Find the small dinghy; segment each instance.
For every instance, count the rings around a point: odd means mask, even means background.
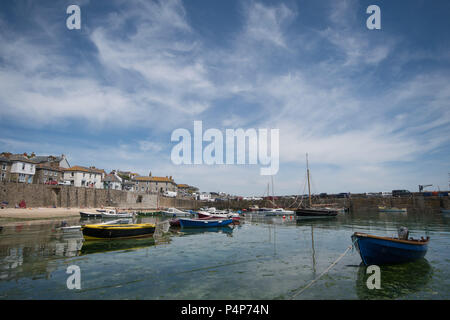
[[[399,235],[397,238],[393,237],[382,237],[356,232],[351,237],[360,255],[362,260],[365,265],[374,265],[393,264],[409,262],[423,258],[426,254],[430,237],[418,239],[408,238],[409,233],[406,227],[399,228]]]
[[[216,227],[225,226],[230,224],[234,221],[230,218],[231,219],[213,219],[215,218],[207,219],[195,219],[183,218],[179,218],[180,223],[181,227]]]
[[[111,239],[128,238],[134,238],[148,236],[153,235],[156,225],[151,223],[135,224],[127,224],[117,223],[113,224],[104,224],[86,225],[81,228],[85,240]]]
[[[181,227],[180,220],[179,218],[174,218],[170,220],[169,223],[171,227]],[[197,220],[203,220],[218,219],[211,216],[207,216],[205,217],[197,218]]]

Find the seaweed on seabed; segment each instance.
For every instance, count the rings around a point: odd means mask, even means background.
[[[380,266],[381,276],[381,289],[369,289],[366,282],[371,274],[366,274],[367,266],[361,263],[358,272],[357,279],[355,285],[358,298],[362,300],[385,299],[393,299],[404,298],[409,295],[420,291],[431,280],[433,271],[431,266],[427,260],[424,258],[419,260],[402,264],[386,265]]]

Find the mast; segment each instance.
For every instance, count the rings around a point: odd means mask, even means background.
[[[308,186],[309,202],[309,206],[312,207],[311,197],[310,186],[310,176],[309,172],[308,157],[308,153],[306,153],[306,157],[307,171]]]
[[[273,207],[276,207],[274,196],[274,188],[273,179],[273,175],[271,176],[272,188],[272,199]]]

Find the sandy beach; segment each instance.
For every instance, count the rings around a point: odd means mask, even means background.
[[[24,209],[8,208],[0,209],[0,219],[28,220],[45,219],[57,218],[72,217],[79,216],[79,212],[84,210],[85,211],[95,212],[96,208],[58,208],[28,208]]]

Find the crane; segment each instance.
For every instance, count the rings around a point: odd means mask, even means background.
[[[431,186],[432,186],[432,184],[429,184],[425,185],[419,185],[419,192],[422,192],[424,188]]]

